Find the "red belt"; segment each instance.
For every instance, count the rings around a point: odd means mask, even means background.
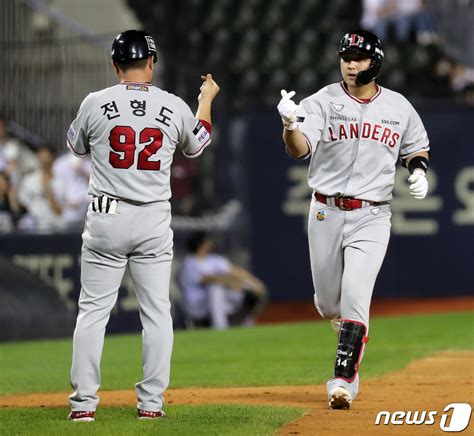
[[[332,205],[331,203],[334,203],[334,206],[342,210],[349,211],[351,210],[369,206],[375,206],[384,205],[390,203],[387,201],[379,202],[363,200],[350,197],[334,196],[326,196],[322,194],[315,192],[314,196],[317,201],[322,203]]]

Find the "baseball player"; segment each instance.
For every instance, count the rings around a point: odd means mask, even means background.
[[[127,264],[135,285],[143,331],[143,380],[136,384],[138,418],[151,419],[162,417],[163,393],[168,386],[173,338],[172,320],[170,314],[169,288],[173,250],[173,235],[170,225],[170,167],[175,149],[179,144],[185,156],[192,158],[199,156],[211,140],[211,105],[220,88],[209,74],[200,77],[204,80],[198,98],[196,117],[181,99],[151,84],[157,53],[153,38],[143,31],[129,30],[117,35],[112,46],[112,63],[120,83],[116,85],[88,95],[83,102],[67,133],[67,142],[71,151],[78,156],[91,154],[92,168],[89,191],[93,198],[88,210],[83,235],[81,267],[81,291],[79,299],[79,310],[73,341],[71,384],[74,390],[69,398],[71,409],[68,419],[75,421],[93,421],[99,400],[97,394],[100,384],[100,363],[106,325],[115,302],[124,271]]]
[[[338,344],[333,378],[327,382],[329,406],[334,409],[349,409],[358,392],[359,382],[358,369],[368,337],[370,301],[375,281],[385,255],[390,235],[391,213],[389,201],[392,197],[396,164],[399,159],[409,171],[409,189],[414,198],[423,199],[428,191],[427,178],[429,141],[421,119],[410,103],[401,95],[378,85],[375,81],[380,72],[384,55],[381,42],[373,33],[357,30],[347,33],[341,40],[339,50],[342,81],[327,86],[296,104],[291,99],[295,93],[282,90],[278,109],[284,124],[283,137],[288,155],[296,159],[310,158],[308,183],[313,191],[309,214],[308,234],[315,306],[322,316],[331,320],[338,334]]]
[[[197,327],[211,327],[217,329],[223,329],[236,325],[249,325],[253,324],[256,313],[262,310],[266,297],[266,288],[263,282],[247,270],[232,263],[225,257],[213,252],[213,240],[207,233],[200,231],[191,234],[187,241],[188,254],[184,259],[179,274],[179,283],[181,288],[185,310],[190,320]]]

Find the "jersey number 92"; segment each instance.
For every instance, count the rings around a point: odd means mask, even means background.
[[[120,169],[128,169],[135,163],[136,139],[137,134],[131,126],[116,126],[110,131],[109,140],[110,146],[112,150],[109,155],[109,161],[112,167]],[[159,171],[161,166],[161,160],[150,160],[151,157],[155,155],[162,146],[163,134],[161,130],[157,128],[144,128],[139,134],[139,144],[148,144],[138,153],[137,166],[137,170]]]

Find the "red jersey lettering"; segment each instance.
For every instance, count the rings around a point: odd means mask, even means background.
[[[390,136],[391,132],[392,131],[388,128],[385,128],[382,134],[381,138],[381,142],[382,142],[387,145],[387,142]]]
[[[391,141],[390,141],[388,145],[393,148],[396,144],[399,138],[400,137],[398,133],[394,132],[392,135]]]
[[[393,148],[396,144],[400,137],[399,133],[394,132],[388,127],[383,128],[383,126],[379,124],[373,124],[366,122],[362,123],[362,129],[359,128],[359,123],[338,124],[336,127],[328,126],[329,135],[331,141],[340,141],[350,139],[369,139],[374,141],[383,143]]]
[[[349,125],[350,131],[350,137],[351,139],[358,138],[359,136],[359,124],[357,123],[352,123]]]
[[[339,136],[340,140],[344,139],[348,139],[348,136],[345,128],[343,124],[340,124],[339,127]]]
[[[362,134],[362,138],[366,139],[370,137],[371,126],[370,123],[364,123],[363,125]]]
[[[379,139],[378,135],[379,135],[380,130],[382,126],[375,123],[371,138],[376,141],[380,140]]]

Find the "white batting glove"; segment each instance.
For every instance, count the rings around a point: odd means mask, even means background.
[[[277,107],[283,123],[285,129],[289,130],[293,130],[297,127],[296,118],[297,120],[296,113],[298,109],[298,105],[290,99],[295,95],[295,90],[288,93],[284,88],[281,92],[281,99]]]
[[[411,176],[408,178],[410,194],[416,199],[422,199],[426,197],[428,190],[428,183],[425,172],[420,168],[416,168]]]

